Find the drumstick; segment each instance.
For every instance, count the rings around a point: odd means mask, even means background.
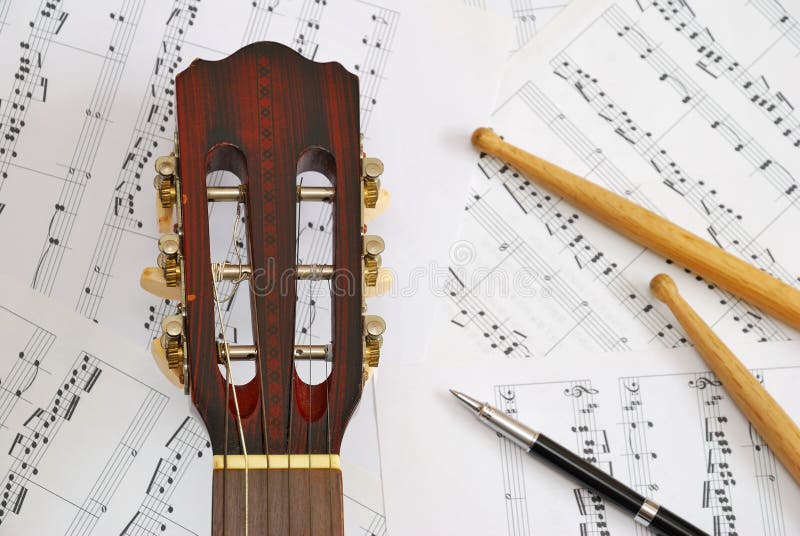
[[[649,249],[688,268],[705,279],[738,296],[795,328],[800,329],[800,291],[666,219],[634,203],[591,182],[522,150],[504,141],[490,129],[480,127],[472,134],[472,143],[477,148],[508,163],[526,175],[528,179],[542,186],[623,235]]]
[[[800,430],[792,420],[759,382],[681,296],[673,280],[665,274],[658,274],[652,280],[650,286],[655,296],[669,307],[694,344],[696,349],[723,385],[730,396],[736,404],[798,484],[800,484]]]

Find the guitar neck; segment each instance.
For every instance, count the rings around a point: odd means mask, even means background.
[[[247,473],[248,485],[248,501],[245,500],[245,470],[230,469],[214,469],[213,475],[212,536],[245,535],[245,507],[247,503],[248,535],[256,536],[342,536],[344,532],[343,525],[343,496],[341,470],[337,468],[289,469],[249,469]]]

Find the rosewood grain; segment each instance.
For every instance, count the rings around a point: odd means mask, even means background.
[[[187,338],[191,396],[208,429],[214,454],[242,454],[233,407],[225,405],[225,382],[217,367],[213,294],[206,195],[206,174],[223,168],[237,174],[247,188],[246,204],[250,263],[260,274],[251,281],[254,339],[260,350],[255,379],[237,388],[247,449],[250,454],[312,453],[338,453],[344,430],[360,396],[362,364],[361,283],[361,176],[358,79],[336,63],[315,63],[277,43],[255,43],[218,62],[197,60],[177,76],[176,87],[184,229],[183,249],[187,300]],[[321,385],[307,386],[295,376],[292,354],[294,339],[295,295],[296,178],[298,171],[315,170],[327,175],[335,188],[333,259],[337,272],[351,275],[334,280],[339,287],[332,297],[334,361],[330,377]]]
[[[343,532],[343,499],[341,470],[335,469],[284,470],[249,470],[249,490],[248,531],[251,536],[341,536]],[[212,532],[213,536],[245,535],[244,524],[244,470],[215,470],[213,477]]]

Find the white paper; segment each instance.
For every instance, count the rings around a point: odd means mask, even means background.
[[[3,446],[0,469],[7,495],[0,516],[2,534],[154,534],[158,525],[168,525],[171,533],[191,533],[209,522],[212,453],[208,439],[200,420],[187,414],[188,404],[183,394],[157,373],[151,359],[140,350],[3,275],[0,280],[3,298],[0,307],[0,329],[7,349],[0,364],[3,416],[0,439]]]
[[[172,79],[196,57],[218,60],[248,43],[264,39],[281,42],[318,61],[338,61],[361,76],[361,123],[366,153],[382,158],[387,168],[382,182],[394,198],[389,212],[369,228],[388,242],[383,265],[394,270],[398,284],[409,280],[418,260],[441,254],[454,237],[470,150],[462,135],[482,120],[495,96],[496,84],[511,34],[508,23],[490,15],[465,8],[458,2],[266,0],[228,2],[219,0],[80,2],[44,1],[1,3],[0,50],[0,104],[2,108],[0,161],[0,239],[14,257],[3,270],[86,317],[111,328],[145,348],[160,329],[160,322],[175,306],[156,299],[137,287],[142,267],[154,264],[157,253],[152,181],[154,157],[170,152],[174,127]],[[373,301],[369,311],[386,317],[389,328],[383,359],[417,359],[434,312],[428,288],[405,300]],[[377,479],[379,466],[374,416],[368,407],[357,412],[345,437],[344,454]],[[229,337],[246,339],[250,318],[240,299],[226,315]],[[314,214],[300,250],[305,252],[330,245],[330,235],[319,227],[325,216]],[[312,296],[302,295],[297,311],[317,319],[309,334],[324,323],[325,311],[313,316]],[[232,261],[230,219],[214,237]],[[382,500],[349,489],[345,493],[381,512]],[[401,344],[416,339],[420,346]]]
[[[388,522],[394,534],[524,535],[533,534],[645,534],[629,514],[608,503],[481,425],[447,389],[454,388],[497,407],[581,455],[651,499],[679,514],[710,534],[796,534],[800,527],[800,489],[730,400],[727,393],[692,349],[661,350],[600,355],[585,352],[552,360],[488,360],[461,367],[440,365],[390,366],[380,371],[376,387]],[[799,344],[791,342],[738,346],[737,353],[794,420],[800,418],[796,387],[800,379]]]
[[[800,284],[800,250],[795,246],[800,217],[797,200],[800,165],[796,112],[787,105],[800,100],[800,82],[785,66],[797,60],[794,22],[799,15],[798,6],[761,2],[726,4],[698,1],[669,4],[622,1],[573,3],[529,45],[511,58],[491,126],[510,142],[608,188],[660,214],[794,286]],[[725,340],[747,342],[796,339],[797,331],[615,233],[543,189],[529,183],[497,159],[479,158],[459,240],[452,245],[450,267],[441,295],[446,304],[429,354],[434,359],[465,359],[449,349],[454,338],[466,337],[473,343],[472,356],[543,357],[585,348],[609,351],[686,346],[689,342],[667,308],[649,294],[649,280],[659,272],[671,274],[686,298]],[[707,74],[709,60],[715,65],[713,74]]]
[[[7,493],[0,512],[0,534],[93,534],[210,534],[212,453],[206,430],[181,390],[176,389],[158,373],[151,357],[126,341],[80,317],[5,276],[0,276],[0,332],[8,350],[0,363],[0,443],[5,454],[0,458],[0,470]],[[343,475],[346,535],[386,534],[380,474],[363,470],[355,457],[345,454],[353,446],[343,448]],[[377,441],[364,432],[360,437],[376,450]],[[366,415],[373,416],[370,388]]]
[[[514,50],[521,48],[528,42],[552,20],[556,17],[568,2],[551,2],[544,0],[463,0],[463,4],[490,11],[511,18],[514,24]]]

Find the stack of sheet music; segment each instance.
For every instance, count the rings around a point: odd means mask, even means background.
[[[393,206],[369,227],[388,243],[383,265],[394,271],[395,288],[369,305],[388,322],[381,368],[367,389],[343,444],[346,535],[420,534],[642,534],[593,493],[522,457],[522,452],[474,425],[445,389],[462,388],[535,425],[649,497],[663,501],[714,534],[793,534],[800,526],[800,491],[694,353],[669,311],[651,297],[647,285],[654,274],[667,271],[722,338],[731,343],[793,417],[800,417],[792,389],[799,378],[797,332],[601,226],[491,157],[481,157],[468,145],[472,129],[486,123],[515,143],[674,220],[791,284],[800,285],[800,256],[793,231],[800,228],[800,117],[791,103],[800,100],[800,81],[794,76],[800,44],[800,7],[773,0],[740,2],[575,0],[567,7],[535,0],[340,0],[247,1],[199,0],[88,2],[0,0],[0,133],[0,239],[10,259],[0,271],[0,331],[7,349],[0,357],[0,470],[6,490],[0,510],[1,534],[210,534],[211,458],[205,430],[187,398],[163,381],[147,356],[147,347],[175,306],[138,289],[139,270],[155,260],[157,239],[150,172],[154,156],[169,152],[174,126],[171,81],[193,58],[219,59],[258,39],[282,42],[319,61],[337,60],[361,77],[361,125],[366,153],[383,159]],[[329,212],[305,213],[299,254],[308,262],[330,241]],[[310,296],[299,296],[297,331],[322,344],[329,313]],[[245,299],[225,311],[229,339],[247,342],[250,322]],[[58,407],[62,417],[46,426],[41,408]],[[214,238],[234,258],[229,228]],[[61,387],[74,377],[80,395]]]
[[[797,422],[800,412],[795,390],[800,373],[799,333],[737,298],[610,231],[565,202],[528,182],[511,167],[491,157],[477,157],[461,229],[442,274],[441,310],[423,363],[381,369],[376,387],[387,518],[390,528],[404,534],[641,534],[645,531],[599,496],[526,457],[519,448],[479,427],[446,390],[453,387],[479,397],[549,435],[658,503],[665,504],[711,534],[796,534],[800,528],[800,490],[693,350],[670,311],[649,293],[649,280],[660,271],[672,275],[684,295]],[[800,224],[800,117],[792,105],[800,99],[800,80],[793,74],[800,48],[800,8],[791,2],[613,1],[574,1],[551,25],[509,59],[490,126],[511,142],[657,212],[792,285],[800,285],[800,255],[795,234]]]

